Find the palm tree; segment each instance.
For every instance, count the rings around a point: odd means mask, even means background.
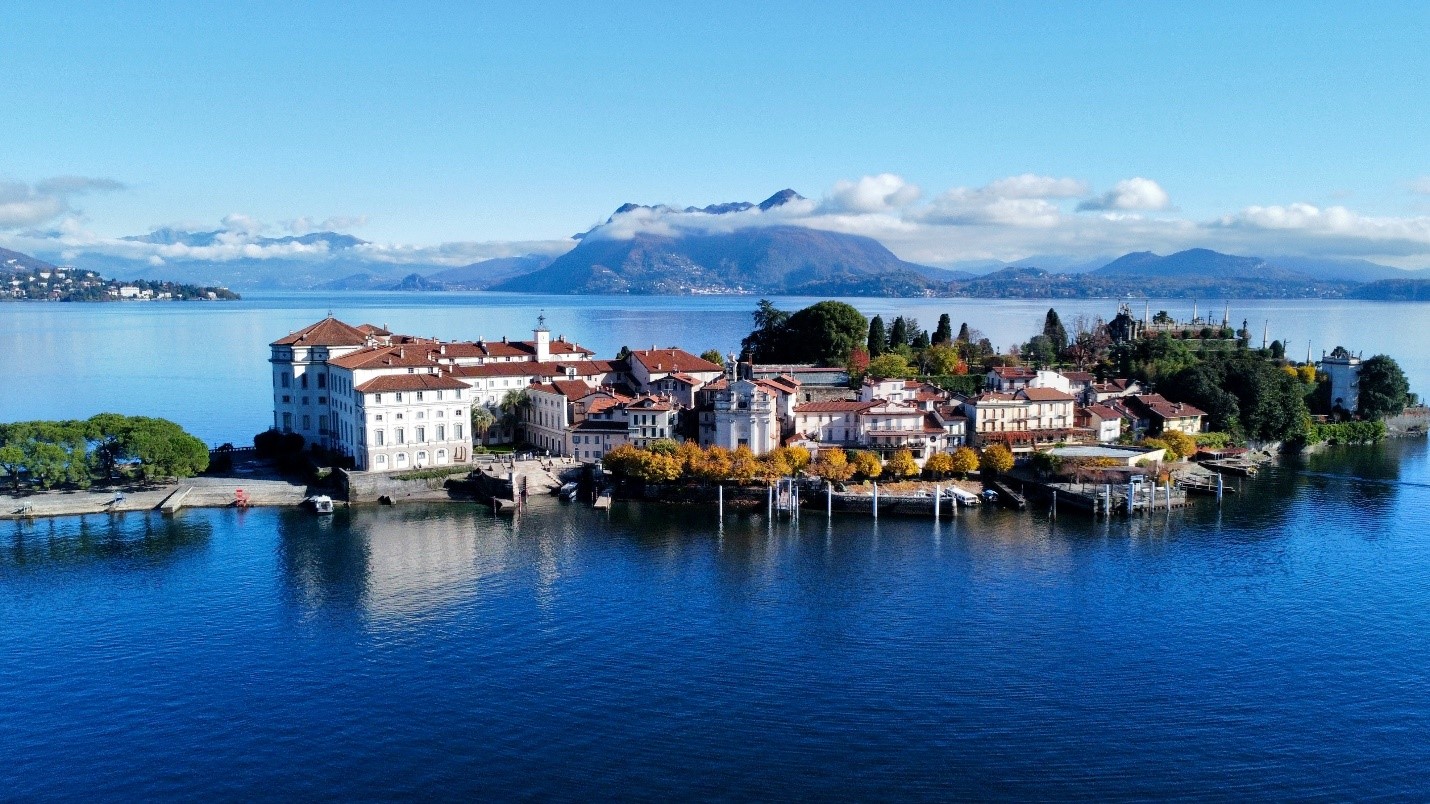
[[[498,407],[503,414],[503,423],[511,429],[513,443],[517,443],[517,427],[521,419],[521,415],[529,403],[529,396],[525,390],[512,389],[506,392]]]
[[[474,405],[470,415],[473,434],[479,436],[481,443],[485,444],[488,431],[496,422],[496,418],[491,409],[484,405]]]

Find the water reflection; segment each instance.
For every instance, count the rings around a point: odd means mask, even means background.
[[[164,517],[157,514],[124,513],[30,520],[16,520],[0,523],[0,532],[9,535],[0,554],[0,570],[16,570],[127,559],[142,559],[146,565],[170,560],[199,551],[208,544],[213,534],[213,525],[210,521]]]

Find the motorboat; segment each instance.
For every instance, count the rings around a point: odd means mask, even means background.
[[[307,498],[305,501],[317,515],[329,515],[334,513],[334,502],[330,496],[324,495],[314,495]]]

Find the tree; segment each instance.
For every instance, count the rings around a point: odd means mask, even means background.
[[[851,454],[850,459],[855,474],[871,479],[879,477],[883,471],[883,465],[877,454],[869,451],[856,451]]]
[[[778,310],[767,300],[762,300],[755,314],[757,328],[742,341],[742,348],[751,360],[767,363],[818,363],[824,365],[843,365],[854,349],[864,344],[868,322],[853,306],[837,301],[822,301],[791,314]]]
[[[952,453],[950,467],[948,471],[959,474],[965,478],[970,473],[978,470],[980,465],[977,453],[969,447],[962,446]]]
[[[725,479],[731,475],[732,457],[729,451],[721,447],[712,446],[702,452],[698,459],[694,461],[693,471],[696,477],[708,481],[717,481]]]
[[[1173,430],[1168,430],[1163,432],[1160,438],[1169,446],[1168,454],[1171,459],[1184,459],[1195,455],[1197,448],[1196,438],[1181,432]]]
[[[973,343],[977,340],[973,337],[967,322],[962,322],[956,340],[958,343],[969,344]]]
[[[1067,332],[1055,309],[1050,308],[1046,314],[1042,334],[1050,340],[1056,352],[1060,352],[1068,346]]]
[[[1024,361],[1036,366],[1047,366],[1055,361],[1059,350],[1053,340],[1046,335],[1038,334],[1031,339],[1023,346],[1021,356]]]
[[[778,448],[774,452],[779,453],[790,469],[789,474],[796,474],[806,469],[811,464],[811,454],[807,448],[796,446]]]
[[[894,319],[889,335],[889,345],[891,349],[910,343],[910,336],[908,324],[902,316],[899,316]]]
[[[523,413],[529,404],[529,397],[526,389],[511,389],[506,392],[499,404],[499,409],[503,415],[504,424],[511,428],[513,440],[517,440],[517,426]]]
[[[671,439],[656,439],[647,446],[648,451],[656,454],[667,455],[676,455],[679,451],[681,444]]]
[[[920,469],[909,449],[898,449],[885,466],[885,472],[892,477],[897,478],[915,477],[920,473]]]
[[[1275,360],[1280,361],[1285,359],[1285,348],[1283,344],[1280,340],[1273,340],[1269,347],[1270,356]]]
[[[823,448],[819,450],[818,458],[811,464],[810,471],[815,475],[833,483],[841,483],[848,480],[856,472],[856,467],[852,465],[843,448]]]
[[[938,452],[926,459],[924,469],[936,477],[941,478],[952,472],[953,457],[950,453],[944,452]]]
[[[1014,457],[1009,449],[1001,444],[992,444],[983,448],[979,457],[979,464],[983,470],[991,474],[997,475],[1011,470],[1014,464]]]
[[[753,480],[759,472],[759,462],[747,446],[740,445],[731,456],[729,476],[738,483],[747,483]]]
[[[789,357],[781,362],[805,363],[810,362],[826,365],[842,365],[856,348],[864,344],[867,321],[857,309],[846,303],[832,300],[818,302],[791,315],[787,323],[787,335],[784,353]]]
[[[867,370],[868,375],[879,379],[898,378],[908,377],[912,374],[912,370],[903,356],[899,354],[890,352],[870,361]]]
[[[1284,441],[1304,434],[1309,413],[1305,401],[1305,390],[1299,378],[1291,376],[1249,350],[1215,354],[1172,375],[1161,385],[1161,391],[1170,400],[1190,403],[1208,413],[1211,429],[1230,433],[1234,436],[1257,441]]]
[[[0,445],[0,470],[6,474],[11,482],[13,488],[19,491],[21,474],[25,469],[25,453],[19,446],[8,444]]]
[[[938,376],[949,376],[958,374],[961,366],[966,374],[966,366],[961,359],[957,350],[946,342],[934,344],[927,349],[924,355],[924,359],[929,373]]]
[[[932,344],[949,344],[953,339],[953,335],[951,327],[951,319],[949,315],[945,313],[940,315],[932,339]]]
[[[923,350],[928,348],[931,344],[929,335],[926,330],[918,329],[914,331],[911,346],[916,350]]]
[[[725,366],[725,359],[718,349],[708,349],[699,356],[707,361],[723,367]]]
[[[882,316],[876,315],[870,320],[866,346],[870,358],[876,358],[888,350],[889,342]]]
[[[870,361],[870,356],[867,350],[861,348],[857,348],[852,351],[846,366],[850,379],[856,382],[862,379],[867,371]]]
[[[205,470],[209,463],[209,452],[205,444],[173,422],[164,419],[141,417],[133,417],[131,426],[124,438],[124,453],[138,462],[145,477],[190,477]]]
[[[1396,361],[1388,356],[1381,354],[1369,358],[1361,364],[1357,409],[1360,415],[1372,421],[1400,414],[1409,403],[1409,385],[1404,373]]]
[[[485,443],[486,437],[490,429],[496,422],[496,417],[486,405],[474,404],[470,413],[470,420],[473,434],[477,436],[480,442]]]

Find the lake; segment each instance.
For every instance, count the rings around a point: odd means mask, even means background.
[[[551,330],[611,358],[622,347],[675,346],[698,353],[710,348],[733,351],[752,326],[753,297],[589,297],[480,293],[255,293],[233,303],[0,304],[0,346],[4,355],[0,421],[88,416],[105,411],[171,418],[210,444],[245,443],[273,422],[268,343],[331,313],[351,323],[371,322],[411,334],[454,339],[528,338],[538,315],[544,312]],[[1290,342],[1289,355],[1303,359],[1309,342],[1316,357],[1340,344],[1368,355],[1385,352],[1399,360],[1417,392],[1430,391],[1430,351],[1423,348],[1425,332],[1430,331],[1430,305],[1332,300],[1263,300],[1231,302],[1232,322],[1248,321],[1259,345],[1264,322],[1270,320],[1270,338]],[[1001,350],[1040,331],[1048,307],[1055,307],[1069,328],[1078,315],[1113,317],[1118,302],[1110,300],[857,299],[845,299],[868,315],[911,316],[931,330],[942,312],[985,333]],[[1191,315],[1190,300],[1153,300],[1150,310],[1166,309],[1180,318]],[[812,298],[776,298],[778,306],[792,311],[819,300]],[[1204,301],[1199,312],[1224,309],[1222,302]]]
[[[392,799],[668,800],[1037,798],[1423,799],[1430,791],[1430,459],[1423,439],[1313,455],[1272,470],[1237,496],[1182,511],[1108,522],[978,509],[948,521],[806,514],[797,525],[742,513],[717,524],[711,509],[620,504],[608,515],[543,499],[514,521],[463,503],[344,511],[327,520],[289,510],[189,510],[172,519],[140,514],[0,524],[0,799]]]

